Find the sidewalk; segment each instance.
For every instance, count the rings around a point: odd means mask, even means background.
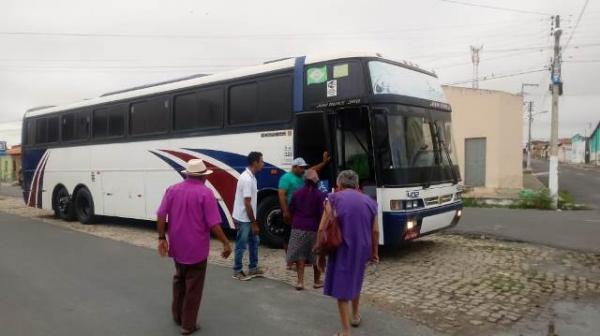
[[[562,211],[494,208],[464,208],[463,217],[457,226],[448,232],[463,234],[488,235],[496,238],[540,244],[549,246],[574,250],[600,253],[600,210]]]

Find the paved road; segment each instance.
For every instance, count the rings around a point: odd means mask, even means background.
[[[0,213],[0,335],[176,335],[178,330],[171,321],[169,310],[171,276],[173,267],[168,259],[161,259],[151,250],[60,228],[40,221]],[[338,329],[336,307],[334,300],[309,292],[297,292],[283,284],[265,279],[258,279],[244,283],[231,279],[230,270],[210,265],[200,319],[203,328],[200,335],[331,335]],[[393,318],[387,314],[373,309],[367,309],[363,312],[365,324],[355,335],[437,335],[435,333],[410,321]]]
[[[463,217],[457,226],[449,231],[454,233],[482,234],[511,240],[528,242],[563,248],[600,253],[600,210],[562,211],[494,208],[465,208]]]
[[[572,165],[559,164],[559,189],[569,191],[575,198],[578,202],[583,203],[595,209],[600,209],[600,169],[588,169]],[[532,169],[534,173],[547,187],[548,184],[548,161],[542,160],[532,160]]]

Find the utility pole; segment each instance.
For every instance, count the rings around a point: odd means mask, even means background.
[[[560,15],[554,16],[555,22],[555,27],[553,34],[555,39],[554,48],[554,54],[551,72],[551,87],[552,95],[551,118],[551,146],[549,166],[549,188],[552,199],[553,208],[558,208],[558,131],[559,127],[558,123],[559,103],[559,95],[562,94],[561,62],[560,38],[563,30],[560,27]]]
[[[533,102],[529,100],[528,105],[528,133],[527,154],[526,169],[527,171],[531,171],[531,132],[533,117],[532,113],[533,107]],[[522,83],[521,96],[524,97],[525,91],[526,90],[524,90],[526,86],[537,87],[540,85],[538,84],[526,83]]]
[[[483,47],[483,45],[479,46],[481,47],[470,46],[472,55],[473,71],[473,79],[472,86],[475,90],[479,88],[479,73],[478,69],[480,60],[480,52]]]
[[[527,165],[526,169],[531,172],[531,149],[532,151],[531,144],[531,133],[533,118],[532,114],[533,106],[533,101],[529,101],[528,104],[528,135],[527,156]]]

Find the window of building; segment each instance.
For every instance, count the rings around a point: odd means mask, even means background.
[[[118,137],[124,135],[126,105],[118,105],[105,108],[94,110],[93,115],[93,128],[92,133],[94,138]]]
[[[292,108],[292,81],[290,76],[280,76],[278,77],[270,78],[251,83],[234,86],[230,88],[229,95],[229,122],[234,125],[239,124],[248,124],[280,122],[290,120]]]
[[[165,97],[160,97],[132,104],[130,108],[130,123],[129,127],[131,135],[137,135],[159,133],[168,131],[169,109],[169,100]]]
[[[209,89],[175,96],[174,105],[174,115],[173,126],[175,130],[185,130],[196,129],[213,128],[222,126],[223,114],[223,89]]]
[[[61,117],[62,123],[62,141],[71,141],[88,139],[90,131],[90,117],[88,112],[84,111],[80,111],[78,112],[73,112],[65,114]]]

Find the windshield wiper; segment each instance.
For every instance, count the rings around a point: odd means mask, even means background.
[[[434,122],[435,135],[439,146],[441,147],[448,161],[452,175],[454,184],[458,184],[458,177],[454,168],[454,165],[450,155],[448,151],[447,145],[446,145],[444,140],[440,137],[439,130],[439,126]]]

